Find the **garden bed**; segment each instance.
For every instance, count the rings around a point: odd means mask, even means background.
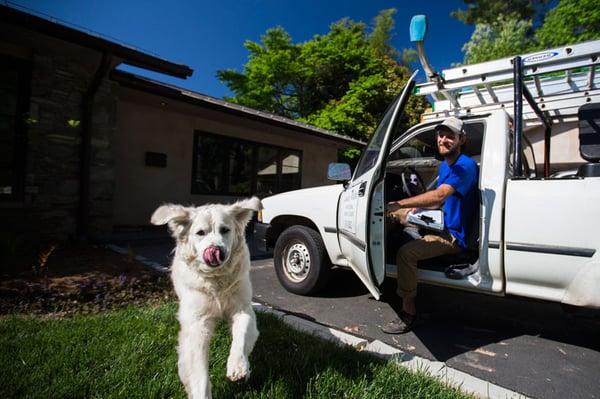
[[[0,271],[0,315],[14,313],[51,314],[55,316],[64,316],[76,313],[87,313],[116,308],[132,304],[140,304],[174,298],[172,287],[168,274],[158,272],[135,261],[135,255],[132,251],[126,255],[118,254],[106,248],[84,244],[65,243],[45,247],[33,256],[23,255],[12,259],[4,265]]]

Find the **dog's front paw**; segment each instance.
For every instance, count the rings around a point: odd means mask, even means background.
[[[227,371],[226,375],[229,380],[234,381],[241,381],[249,379],[250,373],[249,363],[246,357],[240,356],[234,356],[230,355],[227,362]]]

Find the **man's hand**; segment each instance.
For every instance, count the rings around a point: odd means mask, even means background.
[[[401,209],[401,207],[398,202],[394,202],[396,201],[387,203],[386,208],[386,213],[389,214],[395,213],[397,210]]]
[[[408,224],[407,221],[408,214],[413,213],[417,208],[402,208],[398,202],[391,202],[386,205],[386,216],[391,219],[395,221],[399,221],[401,224],[406,225]]]

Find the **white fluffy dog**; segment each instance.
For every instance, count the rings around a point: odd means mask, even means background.
[[[244,232],[253,212],[262,209],[262,204],[258,198],[254,197],[228,205],[207,205],[199,207],[187,207],[169,204],[159,207],[152,216],[151,222],[156,225],[167,224],[176,242],[175,253],[171,269],[171,275],[175,291],[179,299],[178,319],[180,323],[178,350],[178,364],[179,376],[190,398],[211,398],[208,362],[209,344],[217,319],[226,319],[231,325],[232,343],[227,363],[227,377],[233,381],[248,379],[250,372],[248,357],[258,337],[255,315],[251,303],[252,290],[249,276],[250,258]]]

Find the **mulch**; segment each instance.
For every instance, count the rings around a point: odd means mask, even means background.
[[[77,243],[61,243],[47,246],[33,253],[17,256],[4,262],[0,269],[0,315],[15,314],[41,314],[61,317],[84,313],[92,313],[126,306],[171,300],[174,296],[171,282],[168,274],[158,272],[136,261],[134,252],[124,255],[118,254],[104,247]]]

